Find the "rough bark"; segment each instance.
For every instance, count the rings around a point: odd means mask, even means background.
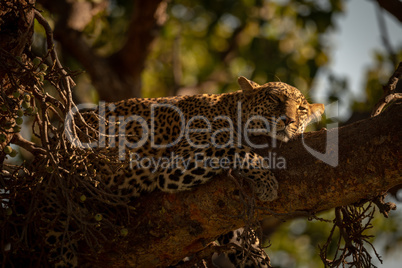
[[[286,159],[286,169],[274,170],[279,182],[279,198],[271,203],[256,202],[260,208],[258,218],[274,217],[271,212],[277,213],[276,217],[284,219],[313,213],[375,197],[394,186],[402,183],[401,139],[402,131],[402,103],[396,103],[381,115],[339,128],[339,165],[335,167],[326,164],[312,156],[304,147],[300,138],[285,144],[280,144],[280,148],[274,148],[272,152]],[[237,187],[233,180],[227,176],[223,175],[215,178],[210,182],[191,191],[174,194],[155,192],[138,199],[133,205],[136,209],[127,238],[120,242],[112,241],[104,245],[104,251],[95,259],[91,259],[91,265],[97,265],[101,267],[149,267],[166,266],[206,247],[217,236],[245,224],[240,216],[244,208],[235,194]],[[303,140],[313,148],[324,151],[327,131],[323,130],[305,135]],[[270,150],[260,150],[261,155],[268,156]],[[257,142],[265,142],[266,138],[259,138]],[[333,145],[329,150],[337,150]]]

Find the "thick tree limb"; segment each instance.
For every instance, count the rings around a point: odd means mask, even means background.
[[[256,203],[262,207],[258,218],[273,217],[270,211],[278,213],[277,217],[285,219],[299,215],[310,215],[317,212],[375,197],[394,186],[402,183],[402,159],[401,155],[402,141],[402,104],[398,102],[378,116],[343,127],[339,129],[339,165],[335,167],[330,166],[317,159],[307,152],[300,138],[274,149],[277,157],[282,156],[287,161],[286,169],[274,170],[279,182],[279,198],[271,203]],[[234,181],[223,175],[215,178],[210,182],[191,191],[174,194],[155,192],[138,199],[134,204],[135,212],[128,236],[119,242],[113,241],[105,244],[104,251],[95,259],[91,259],[91,265],[98,265],[102,267],[128,267],[147,267],[166,266],[183,257],[203,249],[218,235],[244,225],[242,218],[235,216],[241,214],[243,207],[236,197],[236,187]],[[306,134],[304,140],[313,148],[324,151],[327,130]],[[269,156],[268,150],[260,150],[261,155]],[[337,146],[333,146],[328,149],[335,152]],[[265,142],[265,137],[258,142]]]

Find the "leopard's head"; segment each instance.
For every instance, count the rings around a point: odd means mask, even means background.
[[[238,82],[242,90],[243,96],[242,118],[244,129],[248,129],[250,135],[268,135],[285,142],[292,138],[297,134],[302,133],[308,124],[313,120],[319,120],[325,109],[323,104],[309,104],[305,98],[299,90],[285,83],[279,82],[272,82],[260,85],[244,77],[239,77]]]

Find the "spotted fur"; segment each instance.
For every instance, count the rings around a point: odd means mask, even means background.
[[[126,148],[124,156],[120,155],[127,163],[117,170],[106,163],[101,162],[98,172],[103,182],[121,194],[133,196],[138,196],[143,192],[150,192],[157,188],[163,191],[172,193],[190,189],[206,182],[213,177],[225,171],[225,168],[216,168],[195,161],[196,157],[202,155],[206,160],[210,157],[220,158],[226,157],[231,161],[226,167],[233,168],[235,156],[246,157],[256,167],[240,170],[243,175],[255,181],[259,199],[263,201],[270,201],[276,198],[278,185],[276,180],[270,170],[258,167],[258,163],[264,163],[262,157],[254,153],[246,143],[239,144],[238,141],[243,139],[243,133],[239,133],[238,128],[242,129],[249,119],[253,116],[261,116],[267,119],[270,125],[269,130],[262,120],[252,120],[248,125],[248,129],[257,131],[250,134],[255,135],[269,135],[286,142],[296,134],[303,132],[304,128],[314,115],[321,115],[325,107],[321,104],[309,104],[302,94],[295,88],[284,83],[274,82],[260,85],[240,76],[239,83],[242,90],[232,93],[169,97],[149,99],[130,99],[115,103],[106,109],[105,116],[110,125],[110,118],[121,121],[113,142],[108,135],[107,144],[114,142],[116,146],[125,139],[128,143],[141,145],[134,148]],[[138,165],[139,161],[150,157],[154,159],[169,158],[173,155],[183,157],[183,163],[178,168],[171,162],[164,164],[172,168],[160,168],[156,170]],[[164,145],[177,141],[176,145],[165,148],[156,148],[151,144]],[[97,117],[91,117],[88,121],[96,128],[99,123]],[[187,132],[181,131],[183,122],[189,123],[191,130]],[[154,124],[154,136],[150,137],[151,126],[148,130],[144,126],[150,126]],[[231,134],[223,130],[231,127],[235,130]],[[180,110],[182,115],[168,105],[176,107]],[[128,120],[131,115],[137,116],[135,120]],[[122,127],[123,119],[128,122]],[[232,119],[233,125],[229,123],[227,119]],[[241,118],[239,120],[239,102]],[[146,136],[151,138],[142,140]]]
[[[269,258],[262,247],[261,248],[260,242],[254,230],[249,230],[248,235],[251,237],[246,237],[244,228],[240,228],[219,237],[218,240],[220,246],[228,246],[228,249],[221,253],[214,253],[212,257],[212,262],[216,267],[227,268],[267,268],[271,267]]]

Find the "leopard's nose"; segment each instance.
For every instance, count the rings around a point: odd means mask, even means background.
[[[285,116],[285,122],[284,120],[285,126],[291,125],[290,124],[295,122],[295,119],[291,118],[292,117]]]

